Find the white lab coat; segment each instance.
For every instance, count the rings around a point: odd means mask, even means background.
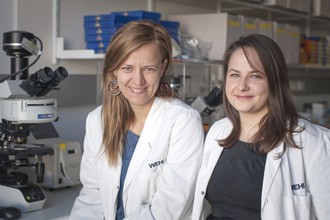
[[[177,99],[168,99],[156,98],[147,117],[145,124],[128,169],[123,190],[123,202],[125,213],[125,219],[132,219],[147,220],[152,219],[163,220],[170,220],[187,219],[191,212],[196,181],[202,158],[204,135],[200,114],[189,106]],[[81,163],[81,172],[80,176],[83,187],[73,206],[70,218],[79,220],[86,219],[100,219],[115,220],[117,204],[117,196],[120,182],[121,162],[115,167],[110,167],[104,153],[100,154],[102,138],[101,115],[101,106],[88,115],[86,123],[86,134],[84,142],[84,151]]]
[[[263,220],[330,220],[330,130],[310,123],[300,118],[299,125],[305,127],[304,132],[295,134],[294,139],[303,149],[298,149],[289,147],[286,152],[280,159],[276,159],[276,155],[283,151],[283,143],[281,143],[273,150],[267,154],[266,162],[263,181],[261,205],[261,216]],[[206,219],[210,212],[210,205],[204,197],[210,177],[222,151],[223,148],[218,145],[216,140],[227,137],[233,127],[227,117],[215,123],[211,128],[205,141],[202,165],[199,174],[197,182],[192,217],[193,220]]]

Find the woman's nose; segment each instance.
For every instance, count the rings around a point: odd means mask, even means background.
[[[142,84],[144,82],[144,78],[143,71],[142,69],[136,69],[136,70],[133,75],[134,82],[138,84]]]
[[[244,77],[242,77],[239,82],[238,87],[239,91],[243,91],[248,90],[248,82],[247,81],[248,79]]]

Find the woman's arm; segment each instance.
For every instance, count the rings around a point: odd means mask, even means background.
[[[103,219],[104,217],[102,206],[102,202],[100,193],[99,189],[99,185],[96,166],[97,154],[96,149],[100,149],[96,145],[97,140],[95,139],[96,132],[100,132],[95,126],[95,121],[98,119],[96,114],[89,114],[86,121],[86,132],[84,142],[84,151],[81,162],[80,179],[83,187],[79,195],[76,199],[71,212],[70,216],[70,220],[95,219]]]
[[[308,129],[305,131],[305,143],[302,144],[307,147],[303,148],[305,157],[307,181],[307,186],[310,192],[312,201],[312,206],[314,207],[316,218],[319,220],[324,220],[329,219],[330,213],[330,207],[329,203],[330,193],[330,129],[318,128],[319,130],[316,132],[309,132]]]

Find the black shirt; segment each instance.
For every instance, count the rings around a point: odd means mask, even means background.
[[[209,181],[206,194],[206,198],[212,206],[212,213],[206,220],[256,220],[261,219],[260,215],[261,205],[261,195],[263,178],[266,156],[255,152],[249,147],[248,143],[238,141],[234,146],[228,149],[224,149],[216,165]]]

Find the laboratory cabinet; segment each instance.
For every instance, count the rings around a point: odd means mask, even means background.
[[[123,1],[119,4],[109,0],[100,1],[100,7],[95,6],[91,7],[90,3],[85,0],[79,1],[80,8],[74,8],[76,0],[54,0],[56,8],[55,22],[57,27],[57,31],[55,39],[55,44],[56,48],[55,57],[56,62],[65,62],[68,60],[87,60],[85,59],[98,60],[103,59],[103,54],[99,54],[95,53],[91,50],[86,50],[86,45],[83,39],[83,30],[82,25],[84,15],[95,14],[109,13],[113,11],[134,10],[148,10],[161,13],[163,19],[175,20],[178,16],[184,17],[190,15],[199,14],[203,20],[209,21],[205,26],[211,26],[212,33],[225,30],[226,35],[220,35],[219,40],[212,39],[213,48],[210,51],[209,60],[221,60],[221,52],[230,42],[239,27],[243,28],[242,34],[248,34],[257,31],[262,34],[271,35],[270,27],[274,26],[273,35],[278,35],[279,43],[284,51],[289,48],[285,45],[292,46],[291,40],[295,39],[294,49],[296,53],[288,52],[288,63],[299,63],[299,54],[297,48],[299,35],[303,34],[307,36],[327,36],[330,23],[330,19],[319,13],[319,15],[310,9],[310,4],[317,2],[320,8],[327,5],[320,0],[286,0],[287,4],[282,7],[278,7],[281,1],[275,0],[254,1],[238,0],[216,0],[207,1],[195,0],[191,1],[183,0],[166,0],[168,1],[157,0],[139,1],[140,7],[134,7],[126,1]],[[212,25],[218,21],[214,20],[214,16],[223,16],[223,13],[232,24],[225,23],[221,24],[222,19],[216,27]],[[206,35],[199,34],[198,38],[206,38],[206,42],[212,35],[214,39],[217,35],[210,34]],[[287,32],[286,36],[292,36],[289,41],[281,40],[282,36],[283,30]],[[309,10],[298,9],[302,5],[309,8]],[[298,6],[293,11],[292,5]],[[220,50],[219,55],[215,54],[217,50]],[[307,65],[302,65],[303,69]],[[224,44],[219,41],[225,41]]]

